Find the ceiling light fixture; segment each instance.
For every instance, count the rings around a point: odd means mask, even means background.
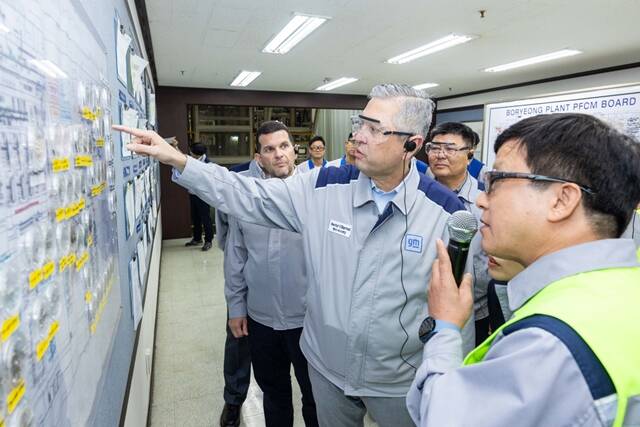
[[[52,78],[60,78],[65,79],[69,76],[64,72],[55,64],[49,60],[45,59],[31,59],[29,62],[37,68],[43,73]]]
[[[330,18],[300,14],[296,14],[285,26],[265,47],[261,52],[276,54],[285,54]]]
[[[235,86],[244,87],[248,85],[253,81],[259,76],[261,75],[261,71],[248,71],[244,70],[240,72],[230,84],[230,86]]]
[[[413,86],[414,89],[421,90],[439,86],[439,84],[435,83],[422,83],[424,84],[420,84]]]
[[[386,63],[397,64],[403,64],[419,58],[469,41],[477,38],[477,36],[469,35],[451,34],[427,44],[403,53],[387,60]]]
[[[333,81],[320,86],[315,89],[315,90],[322,91],[329,91],[337,88],[354,82],[358,80],[357,78],[346,77],[342,77]]]
[[[580,50],[564,49],[562,50],[543,55],[533,57],[513,62],[484,69],[485,72],[499,72],[513,69],[530,65],[531,65],[575,55],[583,53]]]

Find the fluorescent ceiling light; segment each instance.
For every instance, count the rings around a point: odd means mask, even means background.
[[[10,29],[5,25],[1,23],[0,24],[0,33],[6,33],[10,32]]]
[[[358,80],[357,78],[343,77],[333,81],[320,86],[314,90],[325,91],[329,91],[337,88],[354,82]]]
[[[55,64],[49,60],[43,59],[38,60],[36,59],[31,59],[29,62],[38,68],[42,72],[48,76],[52,78],[61,78],[65,79],[69,76],[64,72]]]
[[[261,71],[248,71],[242,70],[229,85],[234,86],[239,86],[244,87],[248,85],[259,76],[261,75]]]
[[[424,84],[420,84],[413,86],[414,89],[421,90],[425,89],[439,86],[439,84],[435,83],[422,83]]]
[[[440,39],[406,52],[387,60],[386,63],[397,64],[403,64],[427,55],[464,43],[465,43],[478,37],[477,36],[467,35],[450,34]]]
[[[289,22],[266,46],[262,51],[263,53],[286,54],[295,46],[321,25],[328,20],[328,18],[308,15],[296,14]]]
[[[562,50],[558,51],[547,54],[529,58],[513,62],[484,69],[485,72],[498,72],[535,64],[548,61],[566,57],[583,53],[577,50],[567,49]]]

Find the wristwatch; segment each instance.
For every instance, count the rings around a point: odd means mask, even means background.
[[[430,338],[432,338],[436,333],[435,329],[436,323],[435,319],[429,316],[424,319],[419,328],[418,334],[420,341],[426,344]]]

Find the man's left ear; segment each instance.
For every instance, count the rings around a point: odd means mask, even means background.
[[[553,222],[560,222],[572,216],[580,206],[582,198],[582,192],[577,185],[569,183],[564,183],[556,190],[549,215],[549,220]]]

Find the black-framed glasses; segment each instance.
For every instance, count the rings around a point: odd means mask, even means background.
[[[597,193],[594,190],[586,186],[584,186],[574,181],[541,175],[516,172],[505,172],[492,170],[484,173],[485,190],[487,194],[491,193],[493,184],[502,179],[525,179],[540,182],[565,183],[571,183],[576,185],[583,191],[588,194],[593,195]]]
[[[449,143],[427,142],[425,145],[425,150],[427,154],[431,154],[438,155],[444,153],[448,157],[453,157],[456,153],[471,150],[472,148],[467,146],[459,148],[454,145],[455,144]]]
[[[383,127],[376,125],[380,124],[380,120],[361,115],[351,117],[352,127],[352,133],[354,136],[358,133],[367,137],[373,143],[382,143],[382,136],[396,135],[401,136],[407,136],[409,137],[414,136],[414,133],[401,131],[387,130]]]
[[[317,145],[315,146],[311,146],[310,145],[309,150],[314,151],[324,151],[325,149],[325,147],[321,145]]]

